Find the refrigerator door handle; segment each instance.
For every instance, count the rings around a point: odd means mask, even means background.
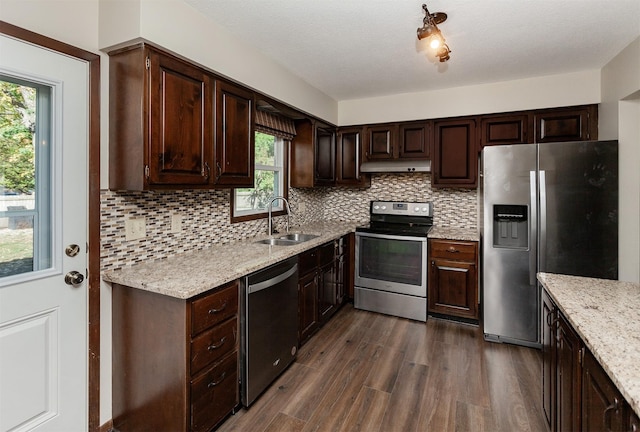
[[[537,249],[536,245],[537,233],[537,213],[536,172],[530,170],[530,222],[529,226],[530,230],[529,237],[529,282],[532,286],[536,285],[536,269]]]
[[[546,177],[546,172],[543,170],[539,170],[539,186],[540,210],[539,215],[540,221],[539,244],[540,255],[539,258],[539,271],[546,271],[546,259],[545,255],[546,245],[547,223],[547,204]]]

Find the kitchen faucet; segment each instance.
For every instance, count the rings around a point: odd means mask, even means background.
[[[287,214],[286,227],[286,232],[289,233],[289,222],[291,210],[288,200],[282,196],[275,196],[270,202],[268,206],[268,235],[271,236],[272,234],[272,206],[274,202],[280,199],[285,203],[286,207]]]

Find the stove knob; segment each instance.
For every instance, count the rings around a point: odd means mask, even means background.
[[[427,212],[428,211],[428,207],[423,207],[422,210],[423,212]]]
[[[386,206],[384,205],[382,206],[381,207],[382,210],[386,210]]]
[[[419,207],[415,207],[414,211],[417,212],[421,209]]]
[[[378,210],[380,207],[378,205],[374,205],[374,208],[373,206],[374,210]]]

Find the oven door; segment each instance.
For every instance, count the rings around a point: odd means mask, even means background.
[[[355,265],[355,286],[421,297],[427,297],[427,238],[374,233],[356,232]]]

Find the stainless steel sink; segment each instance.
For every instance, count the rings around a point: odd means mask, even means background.
[[[319,235],[308,234],[298,233],[290,233],[292,234],[287,234],[283,236],[279,237],[279,239],[286,240],[288,240],[298,242],[305,242],[315,238],[319,237]]]
[[[292,246],[300,243],[300,242],[292,240],[285,239],[279,238],[269,238],[267,239],[259,240],[254,243],[257,243],[270,245],[281,246]]]

